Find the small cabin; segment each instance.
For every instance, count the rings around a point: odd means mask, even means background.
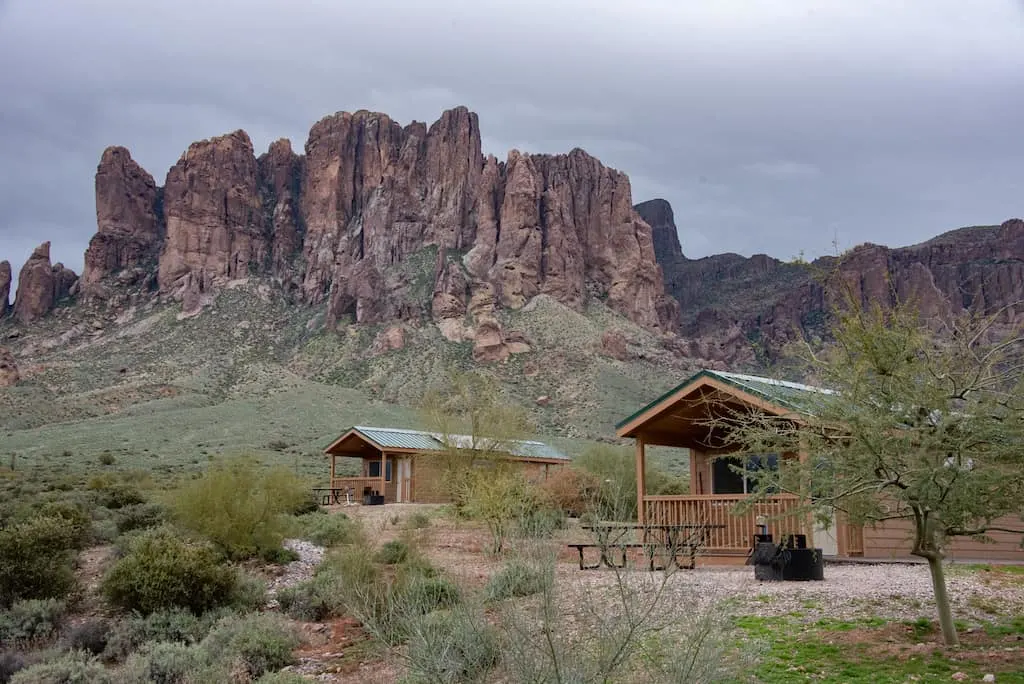
[[[445,453],[456,453],[478,468],[493,465],[494,456],[521,469],[529,480],[539,482],[545,480],[554,470],[570,463],[570,458],[560,450],[543,442],[527,440],[496,440],[415,430],[381,427],[354,426],[340,435],[324,450],[330,461],[330,486],[336,500],[352,499],[357,502],[388,503],[447,503],[450,499],[444,480],[444,472],[438,459],[429,457]],[[358,461],[359,476],[343,477],[338,475],[338,459],[353,459]]]

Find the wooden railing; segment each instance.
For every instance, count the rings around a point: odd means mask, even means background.
[[[351,488],[353,491],[353,496],[355,500],[361,500],[364,488],[369,487],[375,491],[381,491],[381,479],[378,477],[352,477],[348,478],[335,478],[331,480],[331,489],[346,489]]]
[[[744,512],[737,514],[734,510],[737,503],[746,498],[745,494],[733,495],[649,495],[644,497],[645,523],[662,525],[683,524],[697,524],[720,525],[725,527],[710,530],[705,553],[746,553],[751,549],[757,516],[764,516],[767,520],[768,532],[778,540],[782,535],[805,533],[805,523],[803,516],[792,513],[799,504],[796,496],[777,496],[756,503]]]

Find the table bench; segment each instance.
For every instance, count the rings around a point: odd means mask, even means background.
[[[706,544],[708,533],[713,529],[722,529],[725,525],[691,524],[665,525],[643,525],[632,523],[606,523],[594,525],[586,525],[581,528],[594,531],[597,537],[597,542],[567,544],[567,548],[574,548],[578,551],[580,570],[596,569],[603,565],[612,568],[622,568],[626,566],[628,549],[644,548],[649,571],[666,570],[670,565],[680,569],[694,569],[697,554]],[[587,564],[584,557],[584,549],[600,549],[600,558],[596,564]],[[627,533],[642,529],[643,541],[638,543],[624,540]],[[610,558],[612,548],[621,551],[621,562],[617,563]],[[650,532],[661,533],[665,538],[660,541],[647,541]],[[655,561],[660,550],[667,555],[664,565],[656,565]],[[680,561],[681,555],[689,560],[684,565]]]
[[[318,498],[321,505],[325,506],[335,504],[341,504],[349,502],[347,495],[351,490],[350,488],[312,488],[314,496]]]

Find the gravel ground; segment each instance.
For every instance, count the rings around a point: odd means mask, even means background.
[[[279,590],[295,585],[311,578],[317,565],[322,561],[324,554],[324,548],[308,541],[293,539],[284,540],[284,546],[298,554],[298,559],[284,566],[284,571],[268,583],[267,592],[269,598],[267,608],[276,608],[278,604],[276,600],[276,595]]]
[[[902,619],[935,615],[929,570],[924,565],[880,564],[876,565],[825,565],[825,581],[803,582],[761,582],[753,579],[753,568],[702,568],[690,571],[677,571],[668,577],[662,590],[665,601],[673,605],[700,608],[726,600],[736,614],[763,616],[788,615],[816,620],[825,617],[840,619],[871,617]],[[1024,614],[1024,580],[1018,576],[948,569],[946,579],[956,618],[968,620],[986,620]],[[559,569],[560,584],[570,602],[593,600],[614,602],[618,587],[615,573],[610,571],[584,571],[564,566]],[[624,582],[634,590],[648,592],[657,590],[664,574],[639,571],[623,572]]]

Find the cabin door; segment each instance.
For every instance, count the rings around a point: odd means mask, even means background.
[[[824,528],[819,522],[815,521],[813,531],[813,538],[815,546],[822,549],[823,556],[834,556],[838,555],[837,526],[836,518],[837,512],[833,511],[829,525]]]
[[[410,501],[411,485],[411,458],[402,458],[397,460],[397,473],[396,502],[401,503],[407,503]]]

